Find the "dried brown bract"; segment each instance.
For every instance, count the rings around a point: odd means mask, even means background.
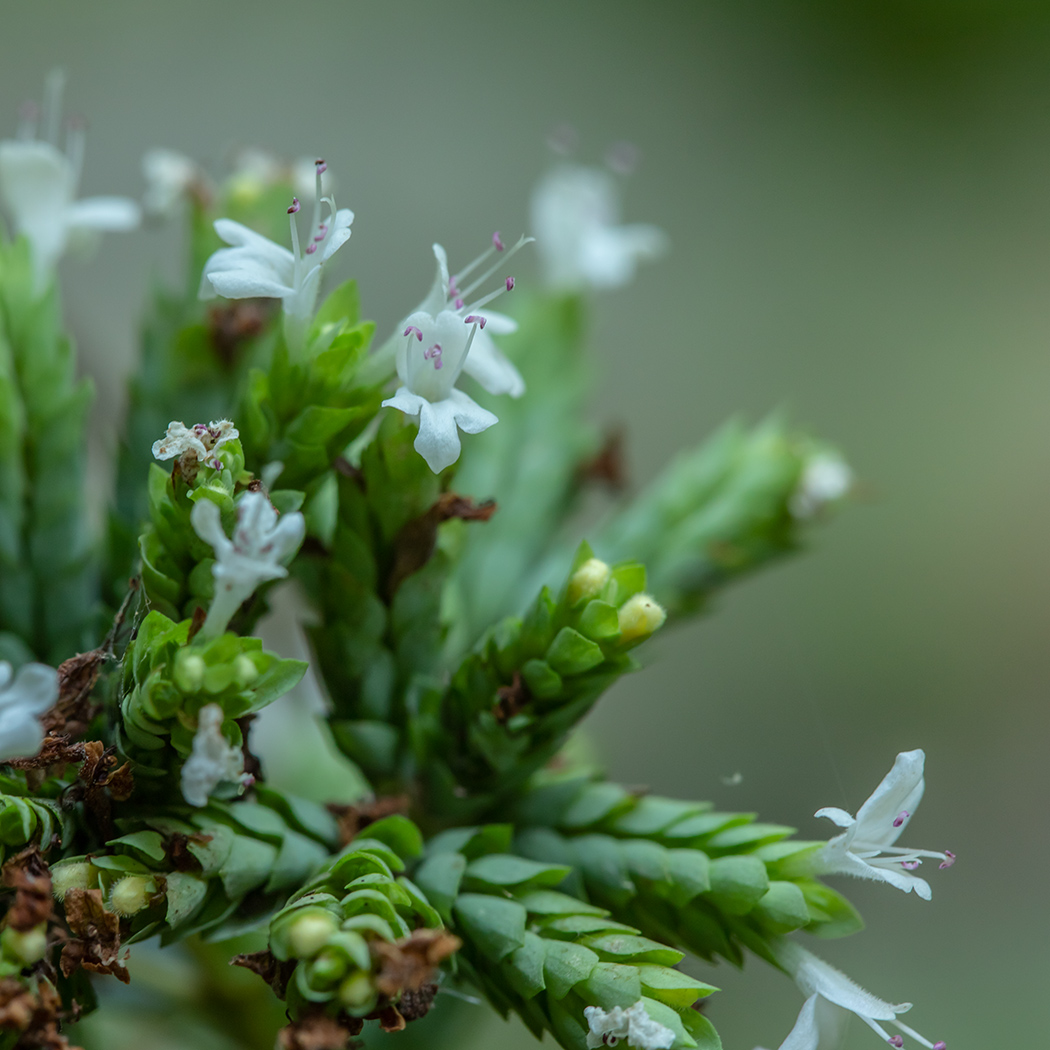
[[[230,965],[243,967],[258,975],[269,985],[280,999],[284,999],[288,983],[297,963],[294,958],[279,962],[268,949],[255,952],[235,955],[230,961]]]
[[[410,799],[408,795],[381,796],[370,802],[364,802],[353,805],[328,804],[327,808],[336,817],[339,828],[341,845],[346,846],[368,825],[382,818],[396,814],[407,814],[410,807]]]
[[[0,881],[7,887],[15,889],[15,900],[8,910],[5,924],[18,932],[26,932],[53,918],[52,884],[49,869],[37,846],[31,846],[8,860],[0,870]]]
[[[358,1019],[347,1018],[337,1019],[318,1011],[304,1016],[281,1030],[278,1037],[279,1046],[284,1050],[346,1050],[350,1044],[350,1039],[361,1031],[364,1023]]]
[[[389,998],[394,998],[403,991],[417,991],[432,982],[435,968],[458,949],[462,943],[459,938],[443,929],[417,929],[408,936],[393,943],[377,940],[370,941],[370,949],[378,964],[375,985],[378,991]]]
[[[38,981],[35,995],[20,979],[9,977],[0,980],[0,1029],[12,1029],[20,1033],[17,1043],[18,1048],[26,1050],[80,1050],[71,1045],[58,1029],[64,1015],[60,998],[52,985],[46,981]]]
[[[518,670],[515,669],[511,684],[499,687],[497,691],[497,700],[493,709],[493,714],[499,723],[504,724],[521,711],[532,701],[532,695]]]
[[[64,899],[66,920],[75,938],[69,941],[63,949],[59,965],[66,978],[78,967],[100,974],[110,974],[127,984],[131,978],[119,959],[120,941],[119,917],[105,909],[101,890],[70,889]]]

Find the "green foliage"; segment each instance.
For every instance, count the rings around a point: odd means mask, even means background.
[[[588,1006],[629,1008],[640,1001],[651,1018],[674,1032],[673,1048],[720,1048],[721,1044],[710,1023],[690,1007],[715,989],[672,968],[683,954],[610,917],[609,911],[555,889],[570,873],[569,867],[532,861],[508,852],[512,831],[509,826],[492,825],[474,829],[466,828],[435,837],[428,845],[426,859],[414,876],[464,942],[458,966],[501,1013],[516,1012],[537,1037],[549,1031],[564,1048],[584,1050],[588,1026],[583,1010]]]

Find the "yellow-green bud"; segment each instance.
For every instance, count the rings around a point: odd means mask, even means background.
[[[174,679],[176,685],[184,693],[195,693],[200,691],[203,685],[206,668],[205,660],[199,655],[190,653],[185,650],[180,650],[175,660]]]
[[[4,953],[26,965],[32,965],[44,957],[47,947],[46,922],[22,933],[9,927],[4,929],[0,937],[0,942],[3,946]]]
[[[618,616],[620,632],[620,645],[626,645],[646,639],[662,626],[666,619],[666,612],[650,595],[639,593],[630,598],[619,610]]]
[[[320,952],[312,962],[311,967],[313,982],[323,987],[332,987],[345,976],[348,968],[348,961],[342,954],[330,949],[325,949]]]
[[[119,916],[127,917],[136,914],[148,905],[149,899],[157,890],[153,879],[135,875],[131,875],[123,877],[113,885],[110,893],[109,908]]]
[[[234,676],[237,683],[240,688],[244,688],[249,685],[258,677],[259,673],[254,663],[248,655],[241,653],[234,662]]]
[[[593,598],[598,596],[610,578],[610,568],[608,564],[597,558],[592,557],[583,563],[573,574],[569,581],[567,598],[570,604],[574,604],[584,598]]]
[[[293,922],[288,931],[288,941],[292,954],[299,958],[310,958],[322,949],[338,928],[335,918],[328,912],[313,912],[302,916]]]
[[[358,1009],[368,1006],[375,998],[375,990],[370,975],[359,971],[342,982],[339,989],[339,998],[343,1005],[350,1009]]]
[[[71,889],[87,889],[95,885],[96,877],[96,870],[90,862],[81,861],[64,864],[60,864],[51,868],[52,893],[57,900],[62,901]]]

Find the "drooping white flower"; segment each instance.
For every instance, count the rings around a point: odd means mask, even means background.
[[[636,1050],[670,1050],[676,1039],[674,1031],[652,1019],[647,1012],[643,1002],[639,1001],[627,1009],[617,1006],[608,1011],[596,1006],[587,1006],[584,1011],[589,1027],[586,1044],[589,1050],[600,1047],[614,1047],[622,1040]]]
[[[838,456],[827,453],[819,453],[811,458],[805,465],[797,487],[791,498],[790,509],[794,517],[801,520],[812,519],[826,505],[842,498],[849,492],[853,482],[853,475],[848,465]]]
[[[773,947],[777,960],[791,975],[802,992],[807,997],[794,1027],[778,1050],[839,1050],[851,1015],[859,1018],[892,1047],[901,1047],[905,1044],[901,1035],[890,1036],[880,1022],[886,1022],[930,1050],[946,1050],[946,1042],[933,1043],[896,1018],[912,1008],[911,1003],[895,1004],[887,1003],[866,991],[841,972],[793,942],[785,940]]]
[[[205,806],[212,791],[222,782],[250,782],[251,778],[245,776],[243,768],[243,752],[228,743],[221,730],[224,719],[223,710],[217,703],[204,705],[198,716],[198,726],[194,736],[191,755],[183,765],[181,773],[181,791],[186,802],[195,807]]]
[[[170,421],[164,438],[156,440],[152,447],[152,453],[155,458],[162,461],[178,457],[190,450],[194,451],[202,463],[206,461],[209,454],[227,442],[239,438],[239,432],[231,421],[223,419],[204,424],[195,424],[192,428],[188,428],[180,421]]]
[[[310,228],[310,240],[301,248],[296,216],[301,208],[297,197],[288,209],[292,246],[291,250],[230,219],[217,219],[214,225],[216,232],[230,247],[217,250],[205,264],[199,291],[200,298],[207,299],[216,295],[228,298],[280,298],[284,307],[286,333],[291,344],[300,345],[313,312],[319,290],[322,267],[350,237],[354,213],[348,209],[337,209],[333,197],[322,195],[321,177],[327,167],[322,159],[315,162],[315,200]]]
[[[25,663],[14,676],[11,664],[0,660],[0,762],[37,755],[43,743],[44,734],[38,717],[58,700],[58,671],[40,663]]]
[[[152,216],[167,217],[174,213],[180,201],[196,188],[205,187],[209,184],[206,176],[197,163],[180,152],[165,148],[155,148],[144,153],[141,164],[143,175],[147,186],[143,201],[146,212]]]
[[[844,874],[886,882],[906,892],[913,890],[923,899],[931,898],[929,883],[911,872],[921,864],[922,858],[939,859],[941,868],[951,867],[956,857],[952,853],[902,848],[894,845],[915,811],[924,792],[924,751],[917,749],[898,754],[894,766],[858,811],[856,817],[834,806],[819,809],[815,816],[826,817],[845,830],[830,840],[813,858],[813,872],[817,874]]]
[[[619,193],[613,176],[605,170],[575,164],[563,163],[549,171],[536,186],[531,199],[531,219],[546,285],[556,290],[576,292],[590,288],[605,289],[622,286],[632,280],[638,261],[656,259],[667,250],[667,235],[656,226],[646,224],[620,225]]]
[[[122,231],[136,228],[140,219],[140,209],[134,201],[119,197],[94,197],[76,201],[84,150],[84,132],[80,126],[68,129],[64,153],[58,146],[63,76],[55,72],[48,78],[43,117],[43,139],[37,139],[37,120],[31,115],[24,119],[17,139],[0,141],[0,197],[11,218],[16,234],[25,235],[31,247],[36,291],[43,292],[58,261],[70,245],[87,245],[103,231]]]
[[[248,491],[237,502],[237,520],[232,540],[223,531],[219,508],[207,498],[198,499],[191,513],[191,522],[197,534],[215,549],[215,562],[212,569],[215,584],[215,595],[198,637],[207,638],[221,634],[242,603],[264,582],[288,576],[285,563],[298,548],[305,534],[305,522],[302,513],[292,512],[279,516],[263,492]]]

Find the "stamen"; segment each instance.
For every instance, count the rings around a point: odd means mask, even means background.
[[[493,245],[498,252],[502,252],[505,247],[501,239],[499,231],[495,231],[493,234]]]
[[[946,1041],[940,1040],[933,1045],[933,1050],[946,1050]]]
[[[424,359],[427,360],[433,359],[435,370],[439,370],[442,366],[442,349],[440,344],[435,344],[424,352]]]
[[[316,252],[318,246],[316,238],[315,241],[311,243],[306,247],[305,252],[306,255],[311,255]]]
[[[454,305],[456,310],[462,309],[465,301],[461,298],[457,297],[454,301]]]
[[[410,336],[411,333],[415,333],[417,340],[421,342],[423,339],[423,334],[420,328],[413,326],[408,326],[403,333],[404,336]]]
[[[448,295],[451,297],[455,297],[459,295],[458,289],[456,285],[456,276],[449,277],[448,286]]]
[[[287,210],[287,214],[293,214],[297,213],[300,209],[300,203],[297,197],[293,197],[293,201],[291,206]]]
[[[901,861],[901,867],[907,870],[914,870],[920,866],[921,861],[917,860],[911,861]]]
[[[473,314],[465,318],[465,323],[469,323],[476,322],[483,330],[487,322],[487,318],[481,315],[475,315]]]
[[[899,814],[893,821],[893,827],[898,828],[902,826],[905,821],[912,815],[907,810],[902,810]]]
[[[324,159],[319,159],[315,161],[316,171],[318,175],[323,174],[327,169],[327,165]]]
[[[890,1045],[897,1048],[901,1048],[904,1044],[903,1037],[899,1035],[894,1035],[887,1040]]]
[[[515,286],[515,278],[512,276],[508,276],[505,281],[506,289],[507,291],[511,291]]]
[[[496,263],[461,292],[462,297],[466,298],[486,281],[501,267],[502,263]],[[525,245],[532,242],[535,238],[523,236],[507,251],[506,258],[508,259]],[[485,255],[491,255],[495,249],[491,247]],[[474,262],[480,261],[486,256],[482,256]],[[457,275],[457,279],[464,274],[462,272]],[[476,264],[471,264],[471,269]]]
[[[952,867],[956,859],[956,855],[952,852],[945,849],[944,854],[946,859],[939,865],[939,869],[943,870]]]

